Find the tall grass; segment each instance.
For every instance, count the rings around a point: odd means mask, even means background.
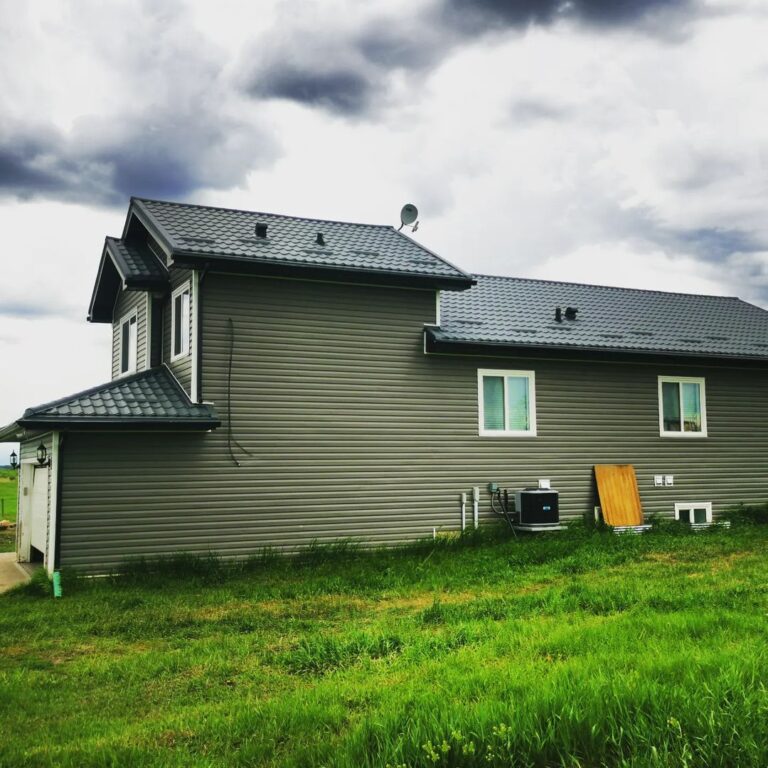
[[[109,579],[66,579],[64,599],[42,598],[30,587],[0,598],[0,633],[5,647],[0,673],[0,718],[10,724],[0,739],[0,766],[331,766],[363,768],[449,766],[768,766],[768,653],[764,627],[768,610],[768,527],[734,525],[730,532],[685,533],[679,527],[634,538],[575,529],[560,535],[515,540],[497,532],[462,541],[423,542],[409,549],[368,552],[346,545],[333,551],[322,546],[289,561],[267,552],[249,562],[227,564],[215,558],[174,558],[158,563],[135,563],[126,575]]]

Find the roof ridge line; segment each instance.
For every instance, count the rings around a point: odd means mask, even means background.
[[[475,277],[471,273],[464,270],[453,263],[404,233],[392,226],[390,228],[398,235],[422,250],[426,251],[427,253],[466,277],[471,278]]]
[[[566,285],[582,287],[588,287],[624,291],[631,291],[635,292],[682,296],[726,299],[744,301],[737,296],[713,294],[691,293],[676,291],[666,291],[655,289],[646,289],[630,287],[615,286],[593,283],[582,283],[571,281],[560,281],[548,279],[544,279],[520,277],[505,275],[493,275],[477,273],[471,273],[473,277],[537,283],[543,283],[557,285]]]
[[[262,215],[299,221],[348,225],[353,226],[383,228],[395,228],[391,225],[387,224],[380,224],[315,218],[298,216],[287,214],[273,213],[265,211],[258,211],[220,206],[206,205],[132,196],[129,200],[145,203],[156,203],[167,205],[197,209],[217,210],[226,212],[253,215]]]

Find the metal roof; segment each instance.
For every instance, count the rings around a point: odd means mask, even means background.
[[[442,294],[440,327],[429,331],[431,337],[438,342],[464,344],[567,348],[649,353],[768,359],[768,312],[734,297],[697,295],[516,278],[476,275],[477,284],[466,292]],[[555,308],[577,308],[576,319],[555,322]]]
[[[25,428],[103,428],[126,427],[130,428],[209,429],[219,426],[220,421],[212,406],[192,403],[179,383],[164,365],[95,387],[58,400],[28,409],[15,424]],[[0,431],[0,438],[9,434],[14,424]]]
[[[423,279],[428,278],[462,289],[472,284],[472,277],[388,225],[374,225],[302,218],[290,216],[133,198],[132,207],[156,233],[177,260],[180,256],[210,260],[228,260],[255,265],[264,264],[388,275],[396,275]],[[267,236],[262,238],[255,236],[256,223],[267,224]],[[317,233],[322,233],[324,244],[317,243]]]
[[[145,244],[142,248],[130,245],[121,240],[107,236],[105,241],[106,247],[113,259],[123,280],[157,281],[160,285],[168,282],[168,272],[166,268]]]

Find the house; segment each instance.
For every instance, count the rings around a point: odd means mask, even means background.
[[[592,468],[596,463],[631,463],[636,467],[644,511],[672,517],[696,506],[710,519],[730,504],[768,499],[768,313],[736,298],[691,295],[467,274],[390,227],[314,220],[132,198],[121,238],[106,238],[87,319],[112,326],[112,381],[28,411],[0,432],[0,440],[21,442],[19,559],[44,559],[48,570],[70,566],[104,572],[135,556],[155,557],[181,551],[240,557],[267,547],[291,547],[352,537],[375,543],[399,542],[460,528],[460,494],[481,488],[480,521],[491,518],[487,483],[520,489],[546,477],[558,491],[564,519],[591,513],[595,503]]]

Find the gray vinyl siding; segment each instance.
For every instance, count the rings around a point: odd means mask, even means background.
[[[768,389],[763,371],[705,366],[528,360],[512,356],[495,357],[424,355],[423,324],[434,322],[434,292],[212,275],[204,281],[203,398],[214,403],[224,423],[217,431],[201,434],[70,434],[63,452],[62,564],[103,569],[132,556],[188,551],[244,557],[266,546],[291,547],[338,538],[357,538],[374,543],[390,543],[432,535],[432,530],[457,530],[460,524],[459,494],[480,486],[482,522],[491,520],[486,484],[492,481],[514,490],[548,477],[559,492],[565,518],[591,514],[594,502],[592,467],[595,463],[632,463],[636,466],[645,513],[673,515],[674,503],[711,501],[716,515],[732,502],[768,500]],[[534,438],[478,437],[477,368],[535,370],[538,436]],[[701,440],[659,437],[657,375],[705,376],[709,437]],[[230,317],[235,331],[231,386],[234,465],[227,443]],[[653,488],[653,474],[674,474],[674,488]]]
[[[194,319],[196,310],[193,304],[194,298],[192,294],[191,285],[192,272],[188,270],[171,269],[171,289],[163,304],[162,318],[163,328],[163,358],[187,392],[191,394],[192,366],[192,357],[196,340],[196,336]],[[190,354],[172,361],[172,292],[183,283],[189,283],[190,289]]]
[[[148,296],[146,292],[121,290],[115,305],[113,320],[112,365],[112,379],[120,377],[120,352],[121,348],[120,325],[123,318],[135,310],[137,314],[137,372],[147,369],[148,353],[147,345],[149,336],[148,331]]]

